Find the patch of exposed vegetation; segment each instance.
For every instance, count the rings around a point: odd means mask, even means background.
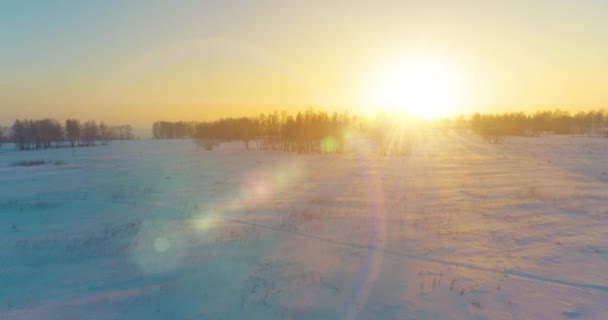
[[[32,160],[26,161],[28,160],[21,160],[23,161],[18,161],[11,164],[10,166],[26,167],[30,167],[48,165],[60,166],[65,164],[65,162],[61,161],[52,161],[36,160]]]

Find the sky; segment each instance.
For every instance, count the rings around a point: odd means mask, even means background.
[[[456,113],[511,111],[561,108],[574,110],[608,107],[608,1],[323,1],[143,1],[70,1],[0,0],[0,124],[9,125],[16,118],[94,119],[145,127],[155,120],[205,120],[228,116],[249,115],[276,109],[291,111],[310,107],[370,113],[383,107],[381,98],[374,100],[373,88],[383,83],[382,74],[408,62],[422,60],[442,66],[456,79],[459,97]]]

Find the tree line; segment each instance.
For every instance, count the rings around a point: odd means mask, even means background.
[[[269,114],[261,114],[253,117],[225,118],[209,122],[190,122],[180,121],[176,122],[162,121],[155,122],[152,127],[153,137],[159,139],[184,138],[194,138],[197,144],[207,150],[211,150],[222,142],[231,141],[241,141],[247,149],[253,147],[264,150],[272,150],[302,153],[338,153],[344,150],[348,133],[361,127],[364,119],[346,112],[330,114],[324,111],[317,111],[310,109],[304,112],[299,112],[295,115],[276,111]]]
[[[519,112],[488,114],[476,113],[466,119],[462,116],[449,120],[448,125],[459,130],[469,130],[476,134],[480,135],[483,139],[490,143],[502,143],[507,136],[538,136],[542,134],[557,134],[580,135],[592,137],[608,137],[608,112],[604,109],[573,113],[566,111],[557,109],[552,111],[539,111],[529,114],[523,112]]]
[[[346,113],[330,113],[310,109],[293,115],[286,112],[275,112],[252,117],[226,118],[208,122],[166,121],[156,121],[152,128],[153,136],[158,139],[193,138],[199,146],[207,150],[212,150],[223,142],[230,141],[241,141],[248,150],[252,146],[258,149],[305,153],[342,153],[348,144],[348,137],[354,134],[367,138],[380,156],[408,156],[419,137],[421,129],[398,113],[393,112],[379,113],[374,121]],[[542,134],[561,134],[584,135],[592,137],[608,137],[608,111],[602,110],[572,113],[558,109],[551,111],[540,111],[529,114],[521,112],[486,114],[476,113],[467,117],[463,115],[445,120],[440,128],[447,129],[455,129],[460,132],[470,132],[480,135],[487,143],[501,144],[507,136],[538,136]]]
[[[29,120],[21,120],[17,119],[10,128],[4,127],[0,127],[0,142],[13,142],[19,150],[26,150],[45,149],[53,147],[57,148],[68,146],[72,147],[81,146],[93,146],[98,142],[105,144],[112,140],[127,140],[134,139],[133,128],[129,125],[122,125],[108,126],[103,122],[97,123],[91,120],[83,123],[75,119],[70,119],[66,120],[64,125],[58,121],[51,119]]]
[[[154,139],[171,139],[192,138],[194,135],[195,129],[197,122],[191,122],[179,121],[175,122],[165,121],[155,121],[152,126],[152,135]]]
[[[310,109],[294,114],[277,111],[252,117],[226,118],[208,122],[166,121],[156,121],[152,127],[153,138],[160,139],[192,138],[198,146],[206,150],[212,150],[224,142],[233,141],[239,141],[243,143],[246,149],[255,148],[261,150],[268,150],[290,152],[305,154],[333,154],[345,152],[352,137],[356,136],[370,138],[379,156],[393,156],[404,157],[410,154],[414,141],[414,130],[403,123],[400,115],[390,114],[383,114],[374,121],[347,112],[339,113],[331,113]]]

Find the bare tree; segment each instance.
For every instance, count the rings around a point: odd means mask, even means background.
[[[133,127],[130,125],[120,125],[115,127],[118,133],[118,135],[117,139],[122,140],[133,140],[135,137],[133,131]]]
[[[81,133],[81,126],[79,121],[75,119],[68,119],[65,123],[66,138],[70,143],[71,147],[73,147],[80,143]]]
[[[21,150],[25,150],[27,141],[26,134],[26,128],[24,122],[17,120],[16,119],[12,127],[12,135],[11,139],[15,144],[17,148]]]
[[[95,141],[98,135],[98,129],[96,124],[95,121],[89,120],[84,123],[82,127],[82,139],[85,145],[88,146],[95,145]]]
[[[102,144],[107,145],[111,139],[110,135],[110,131],[108,127],[104,122],[100,122],[99,126],[98,127],[98,139],[102,141]]]
[[[8,131],[6,127],[4,127],[0,126],[0,147],[1,147],[3,142],[5,142],[7,138],[6,135]]]

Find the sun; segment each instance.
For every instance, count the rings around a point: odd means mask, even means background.
[[[462,103],[463,96],[462,81],[459,81],[457,72],[445,64],[428,59],[411,59],[390,64],[377,74],[373,87],[371,101],[375,108],[380,108],[386,110],[396,110],[408,113],[428,119],[433,119],[451,116],[458,112],[458,108]]]

